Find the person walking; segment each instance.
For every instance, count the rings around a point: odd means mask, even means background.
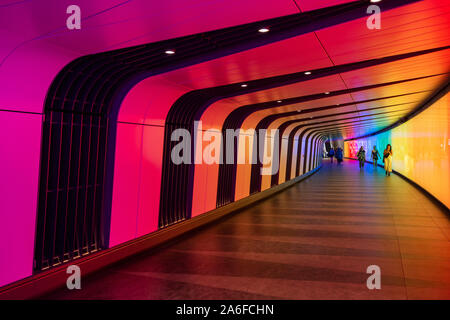
[[[364,146],[361,146],[357,154],[357,157],[359,161],[359,167],[361,170],[364,166],[365,162],[365,151],[363,147]]]
[[[336,158],[339,165],[343,160],[343,151],[339,146],[336,151]]]
[[[376,150],[376,146],[373,146],[372,155],[372,159],[374,167],[375,171],[377,167],[377,162],[380,157],[381,159],[381,157],[377,149]]]
[[[335,150],[331,147],[328,153],[329,156],[331,160],[331,163],[333,163],[334,153],[335,155],[334,151]]]
[[[386,172],[386,176],[390,176],[390,174],[392,171],[392,161],[393,153],[392,148],[390,144],[389,143],[386,147],[386,148],[383,153],[383,155],[384,167]]]

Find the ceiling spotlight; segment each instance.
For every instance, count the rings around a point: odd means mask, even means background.
[[[175,54],[175,51],[173,50],[166,50],[165,53],[169,55]]]
[[[241,84],[241,87],[247,87],[249,85],[245,84]]]
[[[260,28],[258,31],[261,33],[265,33],[271,31],[267,28]]]
[[[297,112],[301,112],[301,110],[299,109],[297,109]]]
[[[281,100],[277,100],[277,103],[281,103],[283,101]]]
[[[309,71],[303,73],[306,75],[310,75],[312,73]]]
[[[371,3],[375,3],[380,2],[383,0],[370,0]]]
[[[323,93],[327,95],[331,93],[327,91],[328,92]]]

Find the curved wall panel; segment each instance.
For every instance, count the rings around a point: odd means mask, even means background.
[[[394,153],[393,158],[393,170],[397,171],[422,187],[443,203],[450,209],[450,93],[446,94],[421,113],[399,126],[378,135],[360,139],[345,141],[345,156],[355,158],[359,149],[362,145],[369,156],[373,146],[376,146],[381,155],[387,144],[391,144]]]
[[[178,97],[186,93],[188,89],[169,82],[162,76],[154,76],[141,81],[128,92],[121,105],[117,124],[113,190],[109,241],[111,247],[149,233],[158,229],[161,173],[164,130],[164,123],[168,111]]]

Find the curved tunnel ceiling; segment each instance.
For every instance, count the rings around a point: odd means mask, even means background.
[[[35,43],[63,46],[76,58],[59,72],[46,95],[41,164],[40,182],[39,211],[48,211],[49,192],[60,188],[61,180],[68,190],[72,178],[59,174],[83,163],[90,163],[85,169],[87,177],[76,182],[94,202],[93,210],[110,212],[117,122],[144,123],[156,108],[159,113],[152,120],[156,125],[165,125],[164,154],[161,186],[160,225],[165,226],[184,217],[190,217],[195,165],[175,165],[168,160],[173,143],[170,139],[171,131],[183,127],[194,133],[194,120],[202,120],[205,128],[220,131],[239,128],[278,129],[289,141],[289,149],[296,140],[300,149],[303,139],[345,138],[366,135],[395,124],[419,108],[448,78],[450,62],[448,35],[450,16],[450,4],[437,0],[395,0],[378,2],[382,10],[382,29],[374,31],[366,28],[368,1],[326,1],[298,0],[278,3],[251,1],[242,5],[243,17],[222,18],[218,9],[227,7],[219,4],[204,24],[187,19],[194,26],[184,29],[177,23],[167,32],[150,32],[138,10],[151,8],[145,1],[114,1],[106,11],[101,9],[107,3],[102,1],[90,6],[87,1],[86,32],[68,37],[77,40],[72,44],[62,36],[68,32],[59,26],[49,24],[37,32],[33,27],[22,44],[8,43],[11,52],[2,52],[1,67],[8,66],[13,53]],[[234,165],[220,165],[217,172],[222,182],[217,189],[217,207],[234,201],[237,170]],[[119,16],[127,10],[133,14],[133,36],[128,36],[113,24],[129,24]],[[251,194],[262,189],[261,177],[258,173],[261,163],[252,165]],[[189,2],[189,12],[205,16],[206,2]],[[162,83],[171,89],[160,93],[153,93],[144,86],[152,81]],[[157,108],[148,101],[152,94],[167,95]],[[295,168],[297,175],[312,163],[298,159]],[[126,100],[138,90],[143,91],[136,104],[127,104]],[[284,179],[291,177],[291,165],[287,166]],[[278,174],[271,177],[271,185],[278,184]],[[14,23],[5,14],[2,23]],[[165,55],[164,50],[175,50],[174,55]],[[11,6],[17,11],[26,3]],[[258,28],[268,28],[269,32],[259,33]],[[178,8],[174,17],[184,16]],[[71,159],[70,154],[79,154],[79,159]],[[174,180],[181,186],[172,190]],[[214,32],[205,25],[217,26]],[[252,14],[252,6],[259,8]],[[307,155],[311,160],[312,150]]]
[[[120,107],[123,98],[137,83],[162,73],[162,79],[186,88],[184,94],[171,105],[166,105],[165,128],[165,140],[161,194],[167,195],[161,198],[160,211],[174,215],[189,216],[195,166],[174,165],[168,159],[173,144],[170,140],[171,132],[179,127],[188,129],[193,133],[193,121],[200,120],[218,130],[245,127],[252,115],[261,115],[252,126],[260,128],[268,127],[279,118],[278,125],[284,121],[293,125],[304,120],[294,120],[296,111],[306,102],[312,103],[306,110],[314,117],[332,117],[331,125],[323,128],[325,133],[345,138],[347,134],[356,135],[390,125],[416,108],[425,97],[447,78],[450,57],[447,42],[440,23],[405,29],[398,16],[414,17],[417,11],[426,11],[431,18],[443,6],[436,1],[406,5],[418,1],[410,0],[396,0],[380,3],[383,12],[383,28],[374,36],[366,27],[366,9],[370,1],[356,1],[291,15],[169,40],[82,57],[69,64],[52,84],[46,104],[49,122],[64,122],[65,114],[89,113],[92,119],[78,118],[77,121],[93,123],[98,127],[97,140],[107,142],[103,148],[94,139],[89,149],[97,150],[96,184],[111,186],[112,173],[101,176],[99,172],[111,172],[114,158],[115,121],[120,111],[128,121],[133,122]],[[222,164],[219,168],[219,176],[230,182],[219,185],[217,205],[234,201],[233,181],[236,168]],[[387,104],[384,109],[385,123],[377,117],[383,113],[369,113],[379,109],[364,106],[379,99],[398,99],[402,102]],[[423,28],[436,30],[436,36],[418,46],[411,46],[409,39],[412,35],[421,36]],[[357,38],[336,43],[334,28],[352,29]],[[389,46],[379,39],[394,31],[402,31],[408,36]],[[352,126],[339,127],[347,114],[354,114]],[[178,209],[186,212],[171,213],[175,198],[185,204]],[[233,74],[232,65],[237,65],[241,70],[250,69],[247,74]],[[339,108],[324,108],[322,103],[331,99]],[[260,182],[250,187],[253,193],[261,190]],[[177,181],[182,187],[172,192],[172,181]],[[271,30],[263,34],[256,32],[262,26]],[[271,122],[263,123],[271,113],[276,113]],[[176,53],[169,56],[162,53],[169,48]],[[315,123],[310,118],[305,124],[313,128]],[[367,122],[372,117],[378,121],[369,126]],[[253,172],[257,176],[258,165],[254,165]],[[43,128],[50,134],[52,130],[50,126]],[[105,190],[106,199],[112,190]],[[43,175],[48,174],[44,165]],[[45,157],[41,163],[49,163]],[[42,155],[51,154],[50,149]]]

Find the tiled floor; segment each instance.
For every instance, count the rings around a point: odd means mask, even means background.
[[[60,290],[46,297],[50,299],[290,299],[450,299],[450,217],[415,188],[396,175],[385,177],[384,170],[367,165],[361,172],[356,162],[346,161],[339,166],[325,162],[323,168],[310,178],[259,204],[190,235],[159,250],[135,257],[82,280],[82,290]],[[378,265],[381,269],[381,290],[369,290],[365,284],[369,275],[365,272],[369,265]]]

